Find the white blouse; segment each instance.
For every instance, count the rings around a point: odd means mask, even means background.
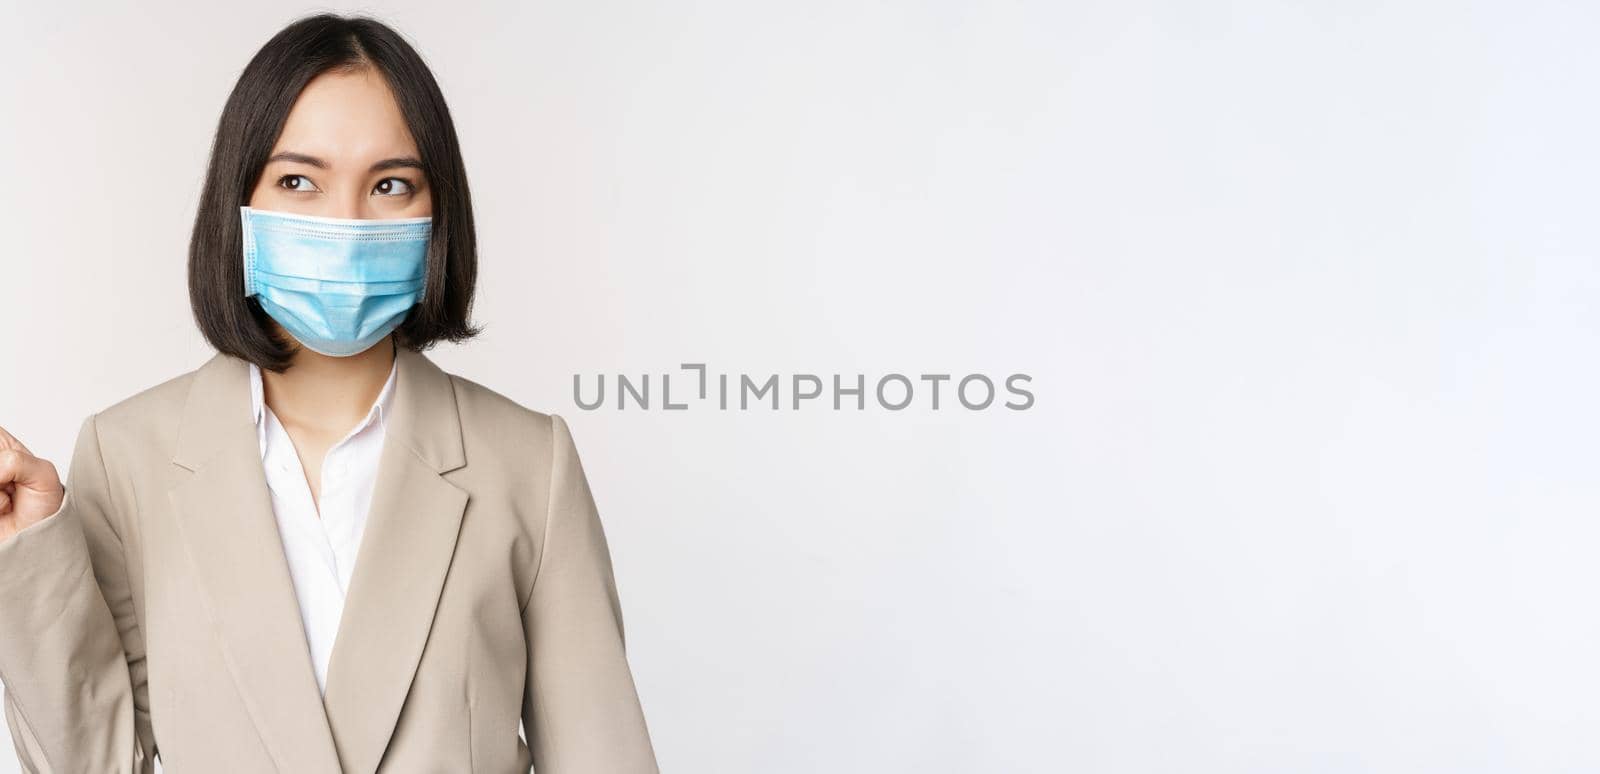
[[[385,416],[390,410],[397,369],[397,361],[367,416],[341,440],[329,448],[323,461],[320,499],[315,503],[293,443],[271,409],[265,405],[260,367],[249,365],[253,414],[273,510],[295,590],[319,688],[325,691],[327,670],[367,517],[386,429]]]

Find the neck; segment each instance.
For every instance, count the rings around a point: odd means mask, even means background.
[[[361,353],[346,357],[327,356],[302,347],[293,355],[291,367],[281,374],[262,370],[264,400],[284,426],[313,429],[336,434],[352,428],[365,417],[377,398],[391,371],[396,353],[392,337],[388,337]]]

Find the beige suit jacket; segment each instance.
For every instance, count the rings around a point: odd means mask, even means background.
[[[0,545],[0,678],[7,688],[4,712],[25,772],[151,772],[156,754],[168,774],[510,772],[549,774],[634,774],[658,770],[624,647],[623,622],[607,542],[568,427],[559,416],[534,412],[474,382],[446,373],[423,354],[399,348],[395,395],[370,511],[329,666],[325,695],[320,695],[259,457],[245,361],[219,353],[200,367],[90,416],[80,429],[61,510]]]

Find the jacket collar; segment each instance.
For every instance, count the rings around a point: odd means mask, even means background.
[[[397,347],[392,402],[369,513],[329,666],[326,689],[319,697],[304,630],[262,468],[251,401],[249,363],[220,352],[195,371],[180,421],[173,462],[188,472],[169,492],[179,527],[233,678],[267,749],[281,770],[354,774],[375,772],[393,733],[429,633],[469,496],[442,475],[465,465],[461,426],[452,378],[421,353]]]
[[[397,346],[391,386],[395,394],[388,398],[396,422],[386,425],[386,433],[404,435],[403,442],[440,474],[465,465],[460,428],[450,377],[422,353]],[[196,371],[183,416],[173,462],[194,472],[213,454],[224,448],[238,420],[254,428],[255,418],[251,393],[250,362],[218,352]],[[445,407],[449,410],[427,410],[427,406]],[[402,389],[401,382],[409,382],[409,389]]]
[[[393,391],[399,364],[398,351],[390,372],[368,412],[346,436],[353,436],[369,425],[384,423],[387,416],[393,413],[392,400]],[[250,392],[252,419],[258,429],[258,434],[264,434],[265,423],[263,419],[268,408],[265,403],[264,384],[260,367],[253,363],[247,363]]]

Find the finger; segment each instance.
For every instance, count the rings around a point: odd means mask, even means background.
[[[0,488],[0,515],[6,514],[10,511],[12,504],[12,499],[9,492],[6,489]]]
[[[47,491],[59,487],[60,483],[54,465],[19,449],[0,450],[0,484],[8,483],[38,491]]]
[[[31,451],[18,439],[3,427],[0,427],[0,449],[15,448],[31,454]]]

